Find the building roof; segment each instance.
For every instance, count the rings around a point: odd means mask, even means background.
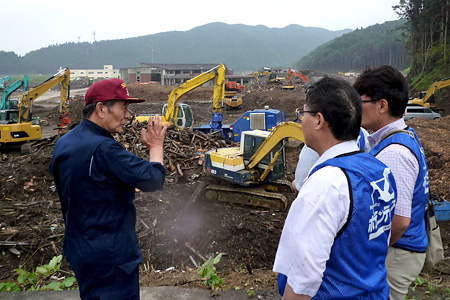
[[[161,64],[145,63],[141,63],[141,67],[149,67],[162,69],[171,70],[203,70],[207,71],[219,65],[219,63],[211,64]]]

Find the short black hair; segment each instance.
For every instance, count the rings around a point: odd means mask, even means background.
[[[307,105],[309,110],[322,113],[325,119],[328,123],[335,138],[340,141],[344,141],[357,139],[360,131],[362,111],[361,99],[356,90],[347,82],[343,80],[329,77],[325,77],[309,86],[306,92],[306,98],[305,105]]]
[[[388,103],[390,114],[395,117],[402,117],[407,106],[409,89],[405,78],[399,70],[389,65],[383,65],[376,68],[368,68],[358,77],[353,85],[360,95],[366,95],[372,99],[370,100],[378,100],[385,99]]]

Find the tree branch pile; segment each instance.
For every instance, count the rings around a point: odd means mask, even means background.
[[[182,129],[177,127],[172,126],[167,129],[164,144],[164,164],[167,170],[166,183],[177,183],[180,177],[187,181],[192,181],[201,176],[204,157],[204,153],[212,149],[237,146],[237,143],[227,140],[218,132],[214,132],[206,134],[186,128]],[[127,150],[144,159],[148,159],[149,155],[149,150],[141,143],[141,129],[147,126],[146,122],[142,123],[136,121],[128,123],[123,134],[115,137]]]

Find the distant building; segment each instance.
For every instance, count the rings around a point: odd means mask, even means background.
[[[272,68],[268,68],[268,69],[277,74],[281,74],[285,73],[287,74],[291,68],[287,67],[274,67]]]
[[[85,79],[94,80],[103,79],[120,78],[120,70],[118,69],[113,69],[113,65],[104,65],[103,69],[70,69],[70,72],[71,80]]]
[[[120,69],[121,78],[128,83],[136,83],[159,82],[163,85],[178,85],[219,65],[219,63],[211,64],[164,64],[140,63],[139,67],[124,68]],[[244,86],[254,79],[252,75],[234,75],[232,69],[227,69],[226,74],[226,81],[236,81]],[[204,85],[208,86],[214,86],[214,81],[212,80]]]
[[[348,72],[343,74],[346,76],[351,77],[357,77],[361,74],[360,73],[352,72]]]

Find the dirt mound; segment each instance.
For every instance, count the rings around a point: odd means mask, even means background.
[[[448,141],[450,141],[450,116],[434,120],[429,120],[417,118],[411,120],[405,123],[415,129],[423,145],[427,160],[429,170],[430,186],[430,191],[437,194],[445,199],[450,199],[450,150],[448,146]]]

